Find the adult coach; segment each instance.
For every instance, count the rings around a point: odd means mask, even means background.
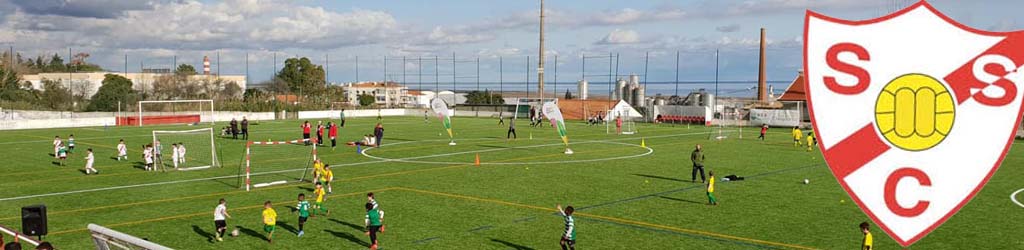
[[[384,128],[383,128],[381,123],[377,123],[377,124],[374,130],[374,137],[376,138],[375,147],[379,147],[382,145],[382,141],[384,133]]]
[[[238,121],[234,118],[232,118],[232,119],[229,124],[230,124],[230,128],[233,140],[234,139],[238,139],[238,135],[239,131],[238,126]]]
[[[244,140],[248,140],[248,121],[246,117],[244,115],[243,118],[241,122],[241,131]]]
[[[696,178],[698,170],[700,172],[701,182],[703,184],[706,180],[703,163],[705,158],[703,153],[701,144],[696,144],[695,150],[691,154],[691,159],[693,166],[691,176],[691,182],[696,182]]]
[[[343,127],[345,126],[346,117],[345,116],[345,109],[342,109],[340,113],[340,126]]]

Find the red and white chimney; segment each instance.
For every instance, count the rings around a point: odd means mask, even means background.
[[[203,69],[204,75],[210,75],[210,70],[211,72],[210,65],[210,61],[208,57],[209,56],[204,56],[203,63]]]

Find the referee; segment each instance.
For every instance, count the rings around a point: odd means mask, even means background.
[[[691,161],[693,162],[693,166],[691,176],[691,182],[696,182],[697,171],[700,171],[701,183],[704,183],[706,179],[704,171],[704,167],[703,163],[705,158],[703,153],[701,144],[696,144],[696,148],[691,154]]]

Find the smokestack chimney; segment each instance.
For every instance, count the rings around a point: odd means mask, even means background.
[[[766,29],[761,27],[760,40],[759,65],[758,86],[758,101],[763,102],[767,102],[766,91],[766,75],[765,71],[766,57]]]
[[[210,65],[210,61],[208,57],[209,56],[204,56],[203,63],[203,69],[204,75],[210,75],[210,70],[211,72]],[[762,47],[763,49],[763,46]]]

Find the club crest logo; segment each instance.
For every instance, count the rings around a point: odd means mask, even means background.
[[[898,12],[878,19],[859,21],[840,20],[809,11],[805,19],[804,54],[806,85],[812,122],[826,161],[837,180],[863,211],[888,234],[905,247],[921,239],[952,216],[976,195],[998,168],[1010,146],[1021,117],[1024,74],[1024,32],[993,32],[977,30],[958,23],[922,1]]]

